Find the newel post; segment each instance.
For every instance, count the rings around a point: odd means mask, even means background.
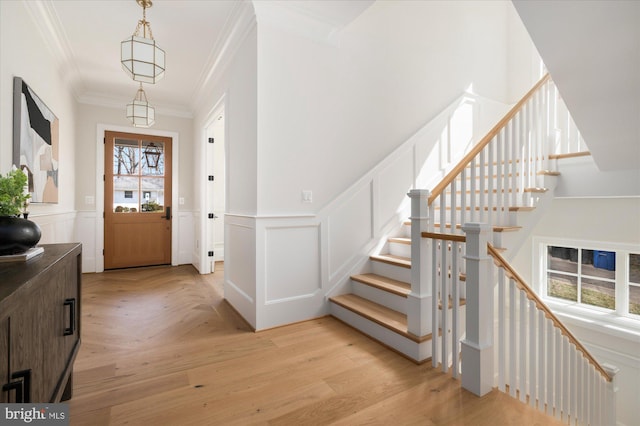
[[[494,383],[493,344],[494,296],[491,268],[491,259],[487,252],[487,246],[491,233],[491,225],[476,223],[467,223],[462,228],[466,235],[466,337],[461,343],[462,373],[462,387],[477,395],[482,396],[491,391]]]
[[[618,388],[617,380],[616,376],[620,369],[610,364],[604,363],[601,365],[605,371],[612,379],[611,381],[607,383],[605,400],[606,408],[604,420],[607,425],[615,425],[617,416],[616,405],[616,395]]]
[[[408,296],[407,315],[408,331],[417,336],[422,336],[432,333],[431,302],[432,295],[431,290],[431,239],[422,238],[422,232],[428,231],[429,218],[428,199],[431,191],[422,189],[413,189],[407,194],[411,199],[411,292]]]

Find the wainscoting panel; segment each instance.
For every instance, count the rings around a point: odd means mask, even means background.
[[[75,241],[78,241],[82,243],[82,273],[96,272],[96,223],[97,213],[94,211],[78,211],[76,216],[75,233]]]
[[[377,217],[379,222],[376,229],[381,230],[390,221],[394,221],[396,226],[403,221],[408,219],[410,208],[410,200],[407,194],[411,188],[411,184],[414,176],[413,169],[413,151],[408,150],[398,155],[396,159],[380,172],[378,179],[378,191],[376,199],[378,200]]]
[[[371,181],[368,185],[364,185],[347,199],[334,211],[330,213],[327,219],[329,244],[328,248],[329,278],[334,277],[353,256],[361,251],[363,246],[374,237],[373,224],[373,182]]]
[[[178,226],[178,230],[177,234],[178,236],[177,264],[191,264],[193,261],[192,256],[194,248],[194,217],[192,212],[188,211],[180,211],[177,216],[177,222],[175,217],[174,218],[173,226]]]
[[[256,295],[257,290],[256,275],[256,255],[255,218],[245,216],[225,215],[225,248],[229,254],[225,262],[225,276],[224,297],[252,327],[257,328],[256,321],[257,316]]]
[[[320,291],[321,286],[320,268],[319,226],[282,227],[270,226],[266,228],[264,253],[266,258],[265,265],[266,269],[265,280],[265,303],[270,304],[284,302],[295,299],[312,297]]]

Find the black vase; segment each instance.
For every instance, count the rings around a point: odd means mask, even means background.
[[[37,224],[29,220],[17,217],[4,216],[0,216],[0,255],[20,254],[25,252],[38,243],[41,237],[41,230]]]

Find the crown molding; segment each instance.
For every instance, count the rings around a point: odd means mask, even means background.
[[[72,49],[63,26],[53,6],[52,2],[47,2],[40,0],[31,0],[22,2],[34,23],[45,45],[57,63],[58,71],[64,82],[68,84],[73,96],[77,99],[82,91],[84,84],[82,81],[80,72],[75,59],[75,55]]]
[[[242,0],[237,3],[226,21],[221,35],[218,39],[210,54],[206,65],[198,80],[195,91],[192,97],[193,101],[191,106],[194,111],[204,102],[204,94],[206,91],[201,89],[214,84],[221,76],[224,70],[235,54],[251,30],[256,27],[256,22],[254,8],[250,0]]]
[[[123,102],[124,100],[93,93],[88,93],[81,96],[76,100],[81,104],[102,107],[106,108],[122,110],[124,115],[125,104],[131,102],[131,100]],[[159,105],[153,102],[153,106],[157,115],[161,115],[189,119],[193,119],[194,116],[191,110],[186,107],[183,107],[175,105]]]

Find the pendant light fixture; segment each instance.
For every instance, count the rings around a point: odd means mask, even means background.
[[[154,39],[151,29],[150,24],[146,19],[146,9],[152,6],[152,0],[135,0],[143,9],[143,19],[139,20],[133,35],[121,42],[121,63],[124,70],[133,80],[141,82],[154,84],[164,77],[165,65],[165,52],[158,45]]]
[[[151,141],[145,148],[143,152],[148,167],[152,169],[158,169],[159,163],[160,158],[162,154],[161,148]]]
[[[131,104],[127,104],[126,113],[127,118],[130,120],[134,127],[142,127],[147,128],[152,126],[155,122],[155,108],[148,103],[146,95],[140,82],[140,86]]]

